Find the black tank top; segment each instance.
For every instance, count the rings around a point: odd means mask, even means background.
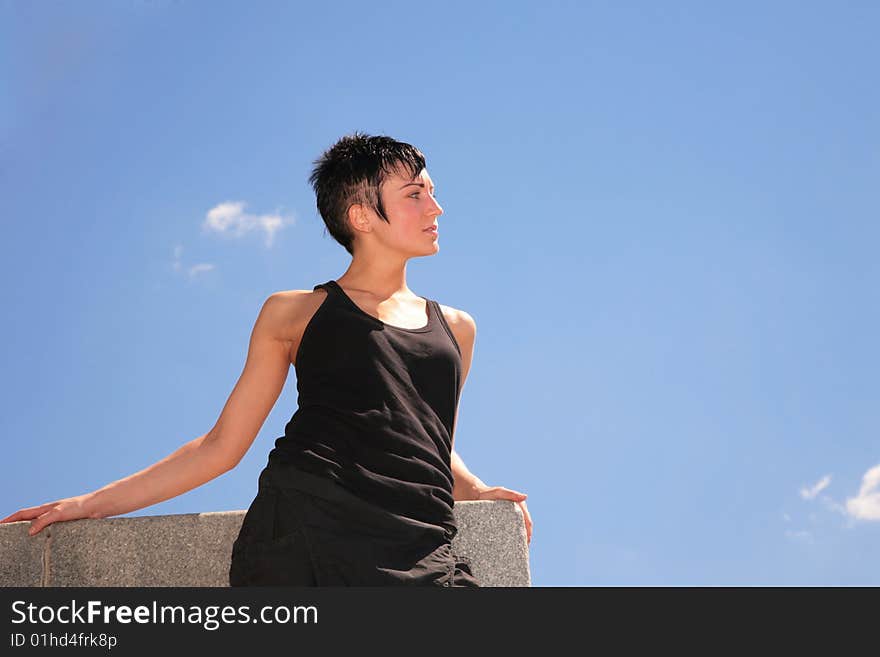
[[[261,480],[278,487],[296,489],[323,500],[303,512],[313,549],[326,555],[333,552],[333,546],[321,544],[322,538],[332,537],[339,560],[349,560],[338,551],[342,535],[347,546],[357,545],[359,536],[347,535],[356,525],[383,528],[369,542],[371,558],[391,565],[382,571],[403,579],[424,578],[432,568],[451,577],[455,558],[448,545],[457,532],[453,514],[453,479],[450,462],[452,442],[461,378],[461,350],[436,301],[426,298],[427,324],[419,329],[390,326],[359,308],[334,280],[314,286],[328,293],[306,326],[295,359],[299,406],[276,442]],[[377,542],[384,542],[384,552],[378,553]],[[330,512],[327,499],[335,504]]]

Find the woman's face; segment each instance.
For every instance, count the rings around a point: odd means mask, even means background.
[[[425,230],[437,226],[437,218],[444,212],[434,196],[434,184],[425,168],[412,180],[397,174],[387,176],[380,191],[388,224],[375,216],[371,224],[376,238],[387,248],[413,256],[434,254],[439,250],[438,234]]]

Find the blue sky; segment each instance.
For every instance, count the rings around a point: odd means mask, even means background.
[[[880,97],[876,83],[880,7],[871,2],[530,2],[363,3],[39,2],[0,2],[0,192],[3,197],[0,299],[5,350],[0,425],[5,447],[0,488],[4,516],[19,508],[86,492],[148,466],[212,427],[243,368],[250,331],[264,298],[276,290],[305,289],[343,274],[349,255],[324,232],[307,179],[312,161],[341,135],[357,130],[393,136],[422,148],[443,208],[439,254],[410,261],[407,281],[415,292],[469,312],[479,325],[474,360],[461,402],[455,445],[470,468],[487,483],[526,491],[535,529],[530,553],[534,586],[880,584],[880,485],[878,204]],[[130,515],[172,514],[247,508],[269,451],[297,406],[294,371],[248,454],[236,469],[189,493]],[[205,227],[210,212],[228,202],[232,224],[225,232]]]

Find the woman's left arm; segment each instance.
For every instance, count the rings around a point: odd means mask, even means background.
[[[519,506],[523,515],[528,542],[530,543],[533,524],[525,502],[527,495],[517,491],[498,486],[488,486],[468,469],[461,457],[453,448],[451,455],[451,468],[454,482],[453,491],[454,500],[466,501],[504,499],[513,501]],[[452,313],[455,317],[449,323],[461,348],[462,360],[462,377],[459,398],[468,374],[473,357],[476,332],[476,324],[472,317],[465,311],[457,310]],[[453,431],[452,443],[454,447],[455,430],[457,426],[458,410],[457,406]]]

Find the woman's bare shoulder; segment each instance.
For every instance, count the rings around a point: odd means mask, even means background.
[[[320,305],[327,293],[323,289],[311,290],[298,290],[283,290],[271,293],[264,303],[264,310],[269,316],[272,324],[285,339],[296,340],[302,329]]]
[[[279,303],[294,307],[309,303],[309,299],[323,299],[327,294],[324,289],[319,288],[314,290],[305,290],[301,289],[289,290],[283,290],[272,293],[268,299],[276,299]]]
[[[438,303],[444,317],[451,327],[456,326],[461,326],[465,328],[475,327],[475,322],[472,316],[464,310]]]

